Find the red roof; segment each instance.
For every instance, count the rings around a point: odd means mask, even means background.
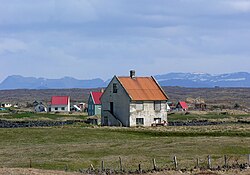
[[[131,98],[133,100],[151,100],[167,100],[168,98],[164,91],[163,91],[159,85],[153,77],[138,77],[134,78],[128,77],[117,77],[120,82]]]
[[[94,104],[101,104],[100,97],[101,97],[103,93],[101,92],[91,92],[91,94]]]
[[[185,103],[187,102],[181,101],[179,103],[183,109],[188,109],[188,105]]]
[[[68,105],[69,101],[69,96],[52,96],[51,105]]]

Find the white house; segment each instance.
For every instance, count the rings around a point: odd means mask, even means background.
[[[70,97],[68,96],[52,96],[51,103],[50,108],[49,106],[49,111],[54,112],[69,112],[70,110]]]
[[[47,112],[47,107],[43,104],[41,103],[39,104],[34,107],[34,111],[37,112]]]
[[[8,103],[3,103],[2,102],[1,107],[5,108],[9,108],[12,107],[12,104]]]
[[[142,125],[143,126],[150,126],[154,124],[167,124],[167,109],[166,102],[168,98],[164,91],[153,77],[135,77],[135,71],[130,71],[130,76],[120,77],[114,76],[106,89],[101,97],[102,108],[101,113],[101,121],[102,125],[109,126],[126,126],[126,127]]]

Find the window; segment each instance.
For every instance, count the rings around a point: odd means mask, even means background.
[[[64,112],[65,108],[66,107],[61,107],[61,111],[62,109]]]
[[[161,118],[154,118],[154,121],[156,124],[161,123]]]
[[[136,125],[144,125],[144,118],[136,118]]]
[[[56,112],[58,109],[58,107],[55,107]]]
[[[141,101],[137,102],[136,103],[136,110],[138,111],[142,111],[144,109],[143,102]]]
[[[154,104],[154,110],[156,111],[160,111],[161,109],[161,102],[159,101],[155,101]]]
[[[117,84],[115,83],[113,83],[113,93],[117,93]]]

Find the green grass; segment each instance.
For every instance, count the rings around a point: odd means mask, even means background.
[[[147,169],[152,168],[152,158],[156,158],[157,165],[161,167],[165,166],[172,167],[172,159],[175,154],[181,167],[194,167],[197,156],[201,159],[201,163],[206,161],[206,155],[211,155],[213,159],[213,165],[220,164],[223,162],[223,155],[226,154],[230,156],[230,164],[237,158],[242,162],[246,161],[246,154],[250,154],[250,136],[238,137],[233,133],[238,133],[245,132],[249,134],[249,126],[245,125],[224,126],[219,126],[219,128],[201,127],[173,127],[151,128],[96,128],[82,127],[73,125],[71,126],[44,128],[29,128],[7,129],[0,129],[0,165],[3,167],[28,167],[30,158],[32,161],[32,167],[44,169],[53,169],[64,170],[66,164],[71,171],[82,168],[87,169],[91,163],[95,167],[100,168],[101,161],[104,160],[106,168],[118,169],[118,158],[121,157],[125,168],[135,170],[140,162],[143,169]],[[221,136],[217,130],[224,130],[228,133],[227,136]],[[217,134],[209,134],[214,132]],[[196,133],[204,133],[199,135]]]
[[[83,113],[84,114],[71,114],[49,113],[42,113],[26,112],[22,112],[20,113],[11,113],[0,116],[0,119],[14,119],[31,120],[40,120],[47,119],[54,120],[71,119],[84,119],[88,116],[87,115]]]
[[[182,126],[178,127],[170,126],[166,127],[114,128],[110,127],[92,128],[82,124],[77,124],[60,127],[34,128],[0,129],[0,165],[3,167],[29,167],[29,161],[32,160],[32,168],[64,170],[66,166],[72,171],[78,170],[82,168],[87,169],[92,164],[99,169],[103,159],[106,168],[118,169],[118,163],[119,157],[121,157],[125,168],[135,170],[140,162],[143,169],[148,169],[152,168],[152,159],[155,158],[159,167],[173,167],[172,159],[175,154],[181,167],[193,167],[198,156],[202,165],[206,165],[206,159],[207,155],[212,155],[213,165],[223,165],[223,155],[226,154],[230,157],[231,164],[237,161],[246,162],[246,154],[250,154],[250,129],[249,124],[228,124],[209,126],[196,126],[188,127]],[[25,120],[45,120],[85,119],[86,115],[61,114],[33,113],[26,112],[16,114],[0,115],[0,119]],[[250,117],[247,115],[220,115],[212,113],[202,115],[194,114],[185,115],[179,114],[168,115],[169,121],[204,120],[233,120]]]

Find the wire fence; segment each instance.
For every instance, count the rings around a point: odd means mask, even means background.
[[[169,159],[158,161],[155,157],[150,160],[141,162],[133,162],[133,164],[129,163],[121,157],[117,157],[117,160],[113,160],[111,165],[110,161],[108,163],[103,160],[99,161],[99,165],[97,164],[90,164],[88,167],[80,168],[74,171],[77,171],[81,173],[94,174],[141,174],[150,172],[173,171],[191,172],[195,170],[208,170],[212,171],[229,170],[233,170],[237,169],[242,170],[250,168],[250,154],[244,154],[240,155],[208,155],[205,157],[199,157],[187,159],[185,158],[174,156]],[[72,170],[66,163],[64,171],[72,171]],[[29,161],[29,168],[33,168],[33,164],[31,158]]]

